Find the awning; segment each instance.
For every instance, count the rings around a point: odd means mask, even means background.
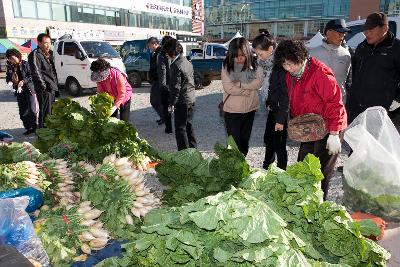
[[[31,39],[29,40],[23,44],[21,45],[28,48],[31,50],[31,51],[37,48],[38,44],[37,46],[37,40],[35,39]]]
[[[7,39],[0,39],[0,54],[5,54],[7,50],[11,48],[15,48],[16,49],[22,53],[30,53],[31,51],[31,49],[14,43]]]

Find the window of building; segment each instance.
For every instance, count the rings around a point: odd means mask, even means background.
[[[37,2],[38,18],[41,19],[51,20],[51,12],[50,3],[46,2]]]
[[[52,6],[52,14],[53,20],[60,21],[66,21],[66,18],[65,5],[61,4],[57,4],[53,3]]]
[[[21,16],[27,18],[36,18],[36,6],[34,1],[30,0],[20,0],[20,6],[24,8],[21,9]]]
[[[77,52],[78,50],[79,52],[79,48],[78,45],[74,42],[65,42],[64,45],[64,51],[63,55],[71,56],[75,56]]]
[[[13,5],[13,9],[14,17],[21,17],[21,10],[19,5],[19,1],[17,0],[13,0],[12,3]]]

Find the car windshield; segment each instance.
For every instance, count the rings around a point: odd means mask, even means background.
[[[118,58],[119,54],[114,50],[110,44],[106,42],[96,41],[82,41],[81,44],[84,49],[89,57],[92,58],[104,57],[113,58]]]

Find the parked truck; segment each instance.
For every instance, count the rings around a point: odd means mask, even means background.
[[[129,82],[135,87],[139,87],[143,81],[148,81],[149,79],[150,59],[151,53],[147,47],[147,40],[133,40],[131,41],[126,41],[122,46],[120,51],[128,76]],[[197,56],[190,59],[193,65],[195,82],[196,89],[200,89],[206,86],[210,85],[211,81],[220,79],[220,76],[223,60],[226,54],[227,48],[220,44],[205,44],[203,50],[202,56]]]

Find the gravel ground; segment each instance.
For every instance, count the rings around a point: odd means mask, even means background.
[[[214,81],[211,85],[202,90],[196,91],[196,102],[194,120],[195,133],[198,144],[198,149],[207,157],[213,155],[213,147],[216,142],[224,143],[226,138],[223,122],[219,117],[217,107],[222,98],[220,81]],[[141,137],[146,139],[152,146],[159,150],[172,151],[176,151],[176,144],[174,134],[164,134],[164,126],[159,126],[155,123],[158,118],[155,112],[150,105],[150,85],[145,85],[139,88],[135,88],[131,108],[131,122],[138,131]],[[8,132],[14,136],[16,141],[24,141],[33,142],[36,136],[32,135],[27,137],[22,135],[24,130],[18,114],[18,107],[15,98],[11,92],[5,90],[5,79],[0,79],[0,130]],[[263,106],[256,114],[250,142],[251,147],[247,157],[249,164],[254,167],[261,167],[264,156],[263,136],[267,114]],[[336,171],[331,181],[330,189],[328,198],[338,203],[342,203],[342,182],[341,184],[342,173]],[[290,141],[287,143],[289,164],[296,162],[298,150],[298,144]],[[84,106],[88,107],[88,94],[74,99]],[[347,153],[343,148],[343,152],[337,162],[337,166],[343,166],[343,162],[347,157]]]

